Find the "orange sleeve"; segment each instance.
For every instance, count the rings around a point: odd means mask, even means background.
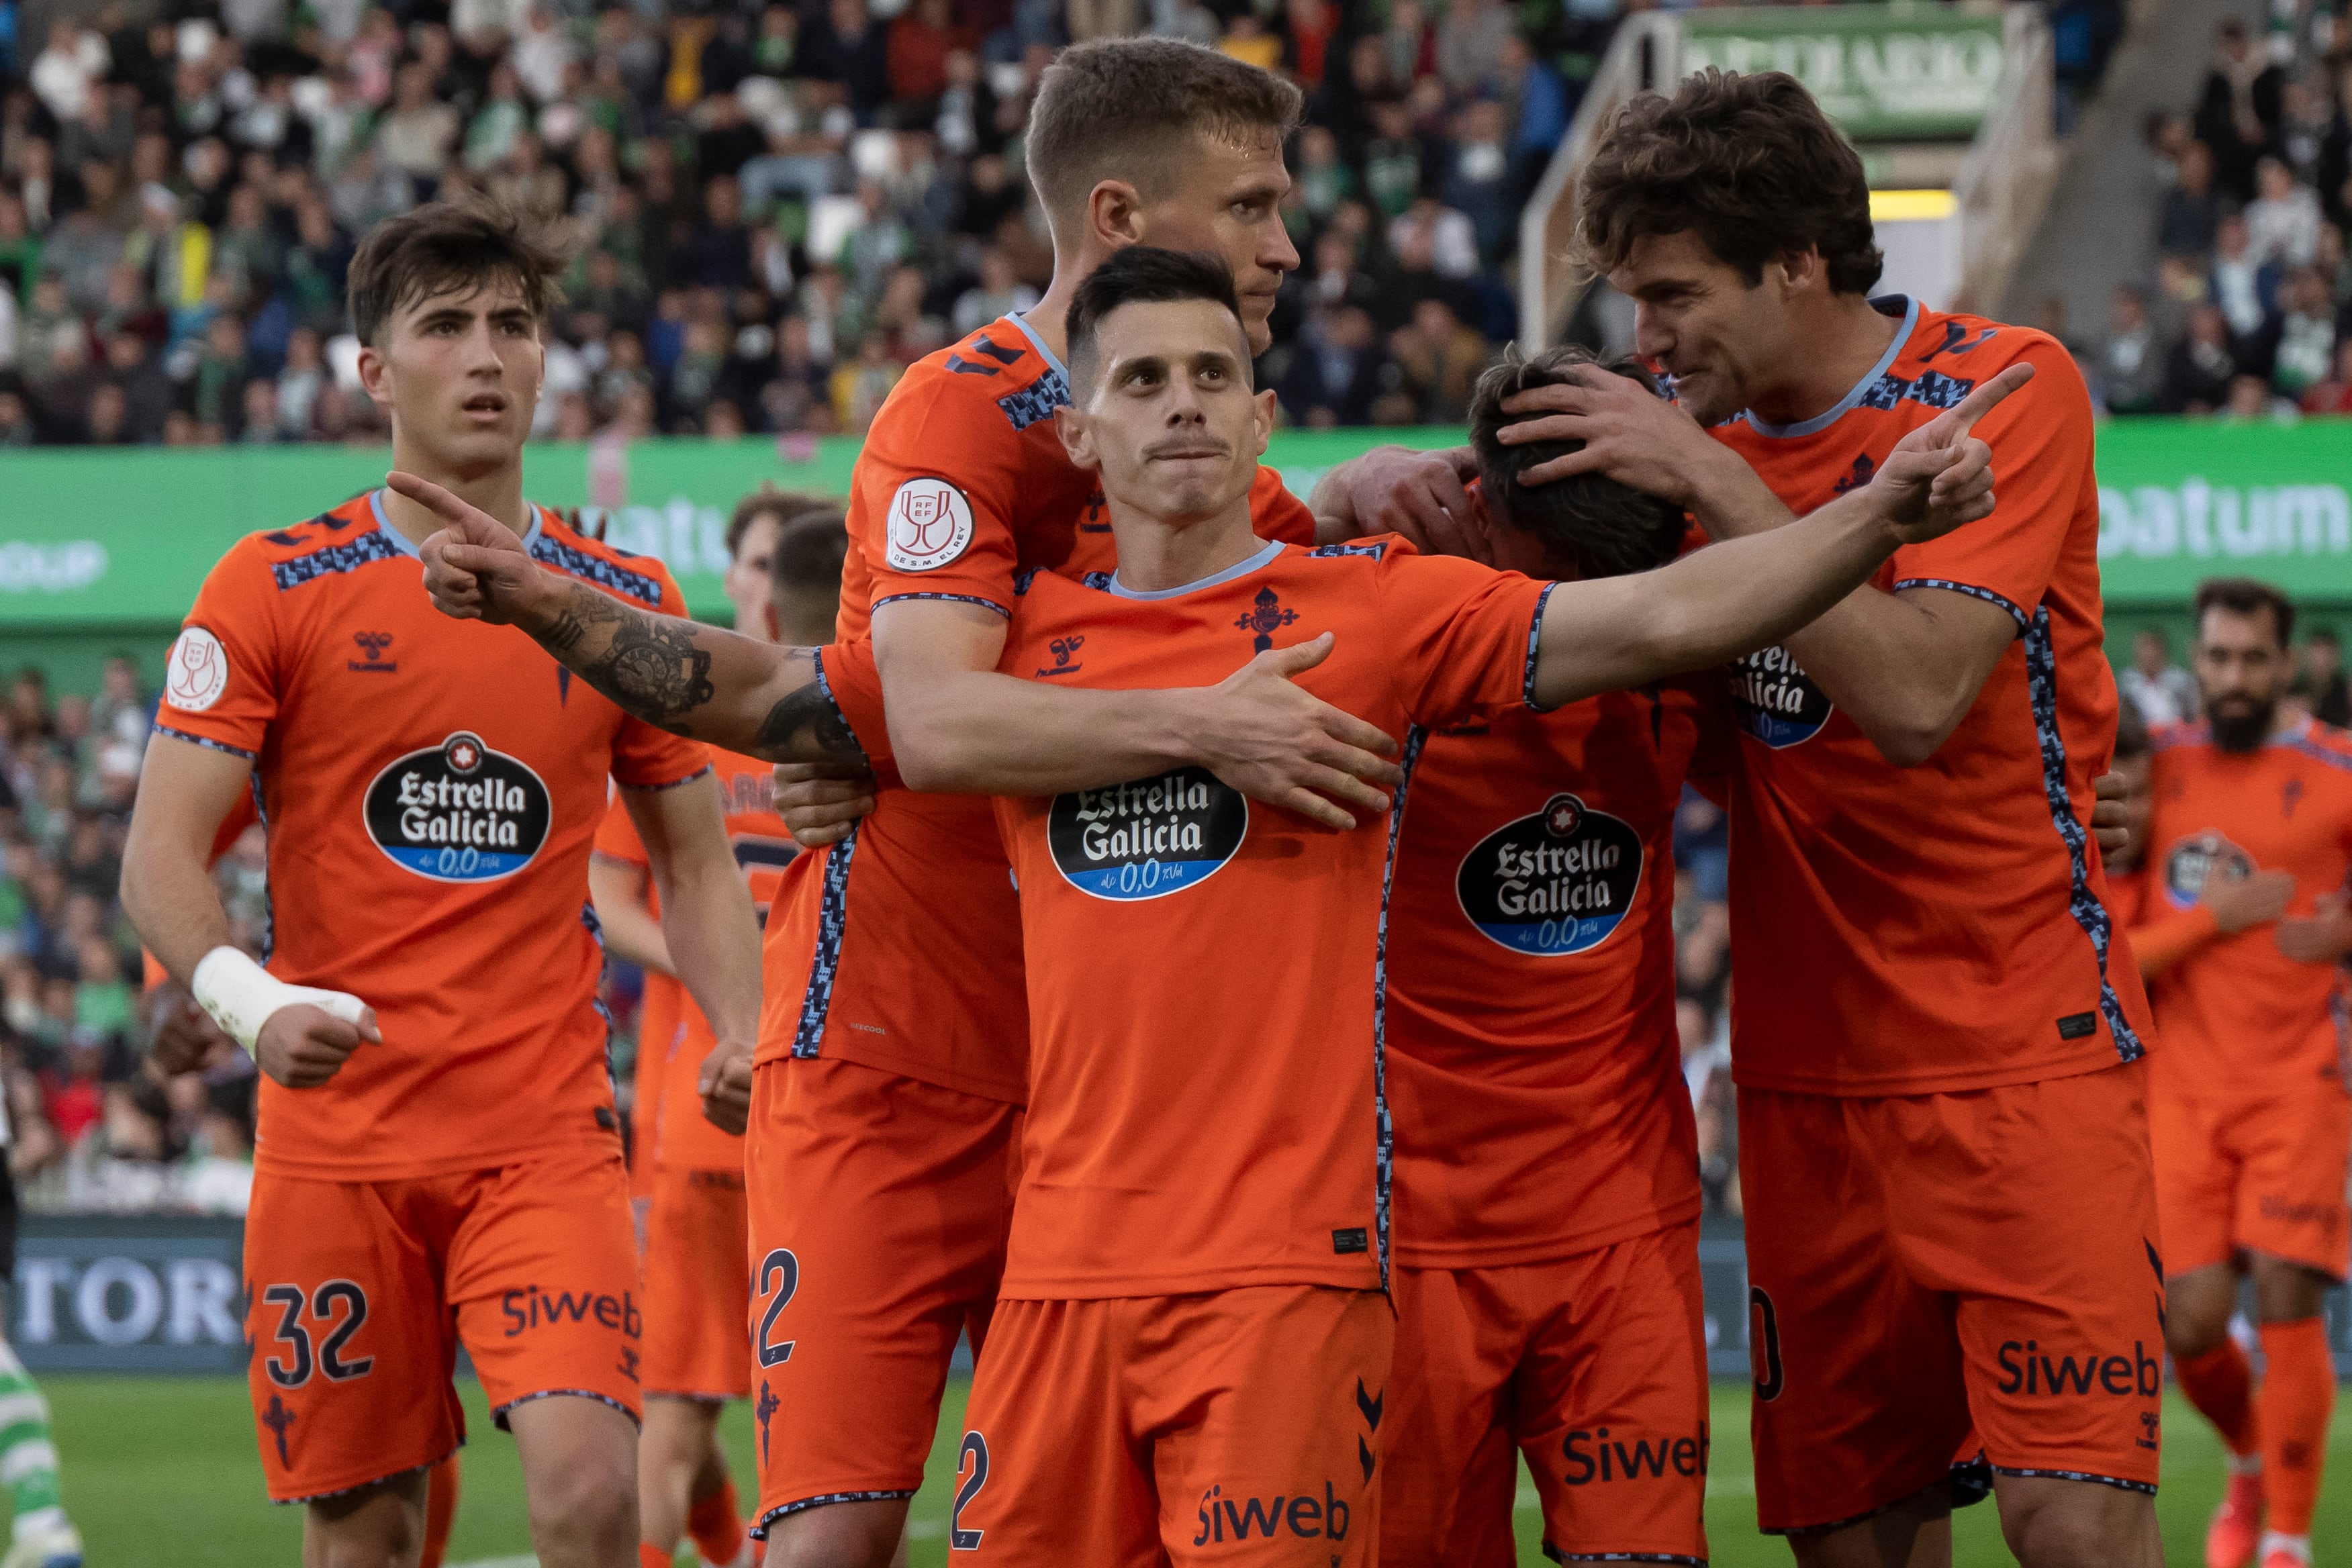
[[[1728,713],[1719,674],[1709,670],[1686,684],[1695,699],[1692,719],[1696,737],[1685,779],[1698,794],[1720,809],[1727,810],[1730,776],[1740,757],[1738,731]]]
[[[1898,549],[1894,559],[1895,588],[1949,588],[1992,600],[2019,618],[2021,630],[2043,595],[2091,481],[2094,436],[2090,401],[2079,371],[2064,348],[2035,332],[2011,361],[2032,364],[2035,379],[1979,420],[1972,434],[1990,444],[1993,455],[1997,506],[1990,516],[1927,543]]]
[[[1254,532],[1261,538],[1311,548],[1317,543],[1316,518],[1307,505],[1288,489],[1277,470],[1262,465],[1254,483],[1251,498]]]
[[[2144,978],[2154,979],[2221,935],[2210,910],[2201,904],[2188,910],[2163,914],[2129,930],[2129,940]]]
[[[253,538],[233,547],[210,571],[168,657],[156,724],[167,734],[251,758],[258,755],[279,706],[281,680],[278,591]]]
[[[625,801],[615,794],[600,823],[593,842],[593,851],[596,856],[641,868],[649,868],[649,858]]]
[[[891,753],[878,672],[870,637],[850,643],[827,645],[818,651],[818,671],[824,691],[878,773],[890,762]]]
[[[1374,588],[1396,654],[1391,665],[1400,701],[1413,723],[1442,727],[1531,705],[1541,609],[1553,585],[1458,558],[1420,556],[1400,541],[1388,541],[1372,576]]]
[[[625,716],[612,747],[612,775],[615,781],[629,788],[659,789],[685,782],[709,769],[709,750],[701,743],[669,734],[633,716]],[[673,577],[660,562],[646,558],[640,566],[656,575],[661,588],[660,612],[683,617],[686,612],[684,598]]]
[[[872,603],[876,609],[894,598],[942,599],[971,602],[1009,616],[1018,552],[1013,524],[1019,485],[1019,444],[992,431],[990,438],[974,438],[970,421],[1004,417],[996,408],[954,393],[952,372],[924,368],[896,389],[874,422],[857,459],[849,525],[874,571]]]

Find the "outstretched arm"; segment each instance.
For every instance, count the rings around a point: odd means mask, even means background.
[[[1970,425],[2027,378],[2007,373],[1970,396],[1941,443],[1893,452],[1873,483],[1762,537],[1732,539],[1696,552],[1660,570],[1613,579],[1559,584],[1547,602],[1538,645],[1536,697],[1548,706],[1722,661],[1786,637],[1847,596],[1902,545],[1922,542],[1990,514],[1993,504],[1990,447],[1968,434]]]
[[[1337,829],[1357,825],[1347,807],[1379,814],[1397,777],[1391,737],[1294,685],[1290,678],[1328,655],[1328,641],[1262,655],[1218,686],[1132,693],[1067,689],[997,674],[1005,622],[994,612],[956,602],[903,601],[885,606],[876,629],[896,763],[907,783],[919,789],[992,794],[1036,794],[1101,786],[1196,763],[1255,800],[1299,811]],[[427,589],[445,613],[515,625],[626,711],[654,726],[772,761],[867,766],[864,751],[818,683],[815,650],[769,645],[676,617],[653,614],[536,565],[511,530],[436,485],[397,472],[387,482],[449,524],[423,545]]]
[[[1866,584],[1783,641],[1808,674],[1893,764],[1912,767],[1932,756],[1973,706],[1978,692],[2020,630],[2007,609],[1968,593],[1922,586],[1894,594]],[[1507,411],[1525,417],[1499,433],[1505,444],[1572,439],[1584,441],[1583,449],[1525,470],[1522,480],[1535,484],[1598,472],[1686,507],[1717,540],[1751,537],[1786,525],[1792,514],[1729,447],[1709,436],[1684,413],[1620,377],[1591,371],[1565,383],[1524,391],[1505,403]],[[2032,375],[2032,365],[2020,362],[1988,382],[1959,404],[1904,438],[1896,451],[1935,451],[1965,438],[1977,419]]]

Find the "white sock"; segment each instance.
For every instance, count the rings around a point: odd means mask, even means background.
[[[2306,1564],[2311,1562],[2311,1543],[2309,1535],[2294,1536],[2273,1531],[2265,1531],[2256,1554],[2258,1563],[2274,1552],[2282,1552]]]
[[[13,1538],[19,1542],[37,1535],[55,1533],[69,1526],[68,1517],[62,1507],[51,1506],[16,1515],[13,1526]]]

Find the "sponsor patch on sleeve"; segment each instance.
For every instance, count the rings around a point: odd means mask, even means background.
[[[226,652],[215,635],[198,625],[184,627],[171,650],[167,662],[166,694],[172,706],[187,713],[201,713],[212,707],[224,694],[230,674]]]
[[[906,572],[928,572],[950,564],[966,551],[974,535],[973,515],[968,499],[956,487],[938,478],[919,477],[904,482],[891,499],[887,520],[887,560],[893,569]]]

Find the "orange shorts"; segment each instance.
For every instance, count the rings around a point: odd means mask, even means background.
[[[279,1503],[320,1498],[437,1462],[463,1442],[463,1420],[451,1380],[457,1346],[463,1341],[500,1426],[511,1406],[551,1395],[584,1395],[638,1416],[642,1293],[631,1233],[625,1173],[616,1143],[550,1152],[498,1168],[396,1181],[329,1182],[257,1171],[245,1231],[251,1390],[269,1496]]]
[[[1395,1311],[1382,1294],[1312,1286],[1259,1286],[1188,1296],[1003,1302],[974,1381],[949,1527],[950,1547],[980,1568],[1149,1568],[1155,1564],[1371,1564],[1379,1562],[1378,1458],[1386,1444],[1381,1427],[1396,1327]]]
[[[1859,1099],[1739,1090],[1740,1167],[1746,1201],[1751,1347],[1758,1386],[1752,1418],[1759,1523],[1773,1533],[1822,1529],[1863,1519],[1949,1477],[1972,1420],[1994,1472],[2084,1480],[2152,1493],[2158,1479],[2164,1295],[2145,1103],[2144,1062],[2075,1076],[1968,1092]]]
[[[2344,1279],[2352,1239],[2346,1202],[2347,1166],[2352,1166],[2352,1096],[2333,1082],[2305,1083],[2296,1092],[2227,1099],[2199,1097],[2160,1086],[2150,1097],[2150,1132],[2156,1156],[2158,1205],[2167,1265],[2174,1275],[2232,1260],[2241,1251],[2259,1252],[2297,1263],[2338,1280]]]
[[[919,1489],[936,1433],[940,1401],[960,1334],[981,1348],[1002,1276],[1016,1168],[1020,1108],[833,1058],[782,1058],[755,1067],[746,1153],[752,1274],[750,1312],[761,1486],[758,1535],[778,1518],[822,1503],[909,1497]]]
[[[743,1177],[737,1172],[661,1168],[655,1173],[645,1266],[646,1334],[642,1375],[645,1394],[714,1401],[749,1396],[751,1359],[746,1327],[750,1295],[748,1221]]]
[[[1708,1558],[1703,1514],[1710,1445],[1705,1318],[1695,1218],[1556,1262],[1459,1269],[1398,1269],[1393,1282],[1400,1323],[1388,1402],[1381,1531],[1383,1562],[1410,1568],[1475,1568],[1517,1562],[1514,1525],[1519,1454],[1524,1452],[1544,1510],[1546,1553],[1555,1561],[1610,1560],[1701,1564]]]

